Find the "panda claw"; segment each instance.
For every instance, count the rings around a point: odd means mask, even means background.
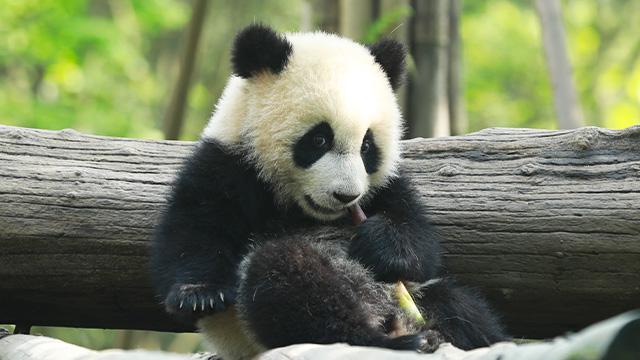
[[[202,284],[183,284],[181,285],[176,285],[176,289],[167,295],[164,302],[166,309],[169,313],[176,314],[190,319],[225,311],[230,304],[228,302],[233,300],[234,296],[226,289],[212,289]]]

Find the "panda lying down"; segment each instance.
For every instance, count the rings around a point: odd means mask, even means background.
[[[155,286],[169,313],[194,322],[225,360],[249,358],[267,349],[303,342],[326,344],[335,342],[430,352],[444,341],[463,349],[482,347],[505,339],[500,323],[477,292],[437,277],[440,249],[422,205],[400,166],[401,115],[394,93],[402,83],[406,70],[404,46],[391,38],[366,46],[322,32],[279,35],[268,27],[256,23],[241,30],[234,41],[231,57],[233,74],[193,154],[186,161],[176,181],[152,243],[151,268]],[[420,324],[406,315],[393,294],[396,281],[406,282],[427,324]],[[346,216],[347,208],[359,203],[369,218],[355,229]],[[340,230],[337,238],[318,240],[328,227]]]

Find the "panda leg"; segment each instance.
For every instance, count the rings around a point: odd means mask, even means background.
[[[345,342],[353,345],[374,346],[410,350],[419,350],[425,347],[426,339],[420,335],[406,335],[390,339],[381,323],[387,315],[382,313],[385,307],[367,300],[378,298],[377,285],[361,266],[359,272],[354,267],[356,263],[343,256],[337,260],[335,254],[328,254],[318,243],[290,240],[279,240],[264,244],[250,255],[241,268],[241,280],[238,297],[238,306],[248,326],[262,344],[269,348],[309,342],[325,344],[339,342]]]
[[[482,295],[476,289],[458,285],[450,279],[441,278],[429,281],[421,285],[419,289],[414,295],[417,305],[421,308],[429,328],[437,331],[442,334],[444,340],[463,350],[469,350],[490,345],[497,342],[509,340],[499,319],[493,312]]]

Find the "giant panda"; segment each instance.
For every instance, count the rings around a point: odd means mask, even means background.
[[[233,73],[192,155],[188,157],[179,173],[154,236],[150,253],[152,277],[158,293],[168,312],[185,321],[193,322],[225,360],[250,358],[267,349],[305,342],[323,344],[343,342],[348,344],[430,352],[446,341],[462,349],[482,347],[505,339],[500,321],[476,291],[459,285],[448,279],[438,277],[440,248],[419,196],[403,172],[400,160],[400,141],[404,128],[395,93],[403,81],[406,71],[405,48],[399,41],[388,38],[367,46],[324,32],[279,34],[267,26],[255,23],[238,32],[230,54]],[[393,294],[396,281],[406,282],[427,324],[419,323],[405,313]],[[345,213],[357,203],[369,217],[356,228]]]

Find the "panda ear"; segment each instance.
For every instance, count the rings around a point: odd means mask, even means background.
[[[267,69],[276,75],[284,69],[287,64],[292,51],[292,46],[284,36],[278,34],[271,28],[261,24],[252,24],[239,31],[234,41],[231,52],[231,60],[233,73],[243,78],[249,78]]]
[[[374,57],[376,62],[380,65],[386,74],[393,90],[397,91],[404,82],[406,75],[407,68],[406,59],[406,52],[404,44],[398,40],[391,38],[385,38],[375,43],[366,45],[369,50]]]

